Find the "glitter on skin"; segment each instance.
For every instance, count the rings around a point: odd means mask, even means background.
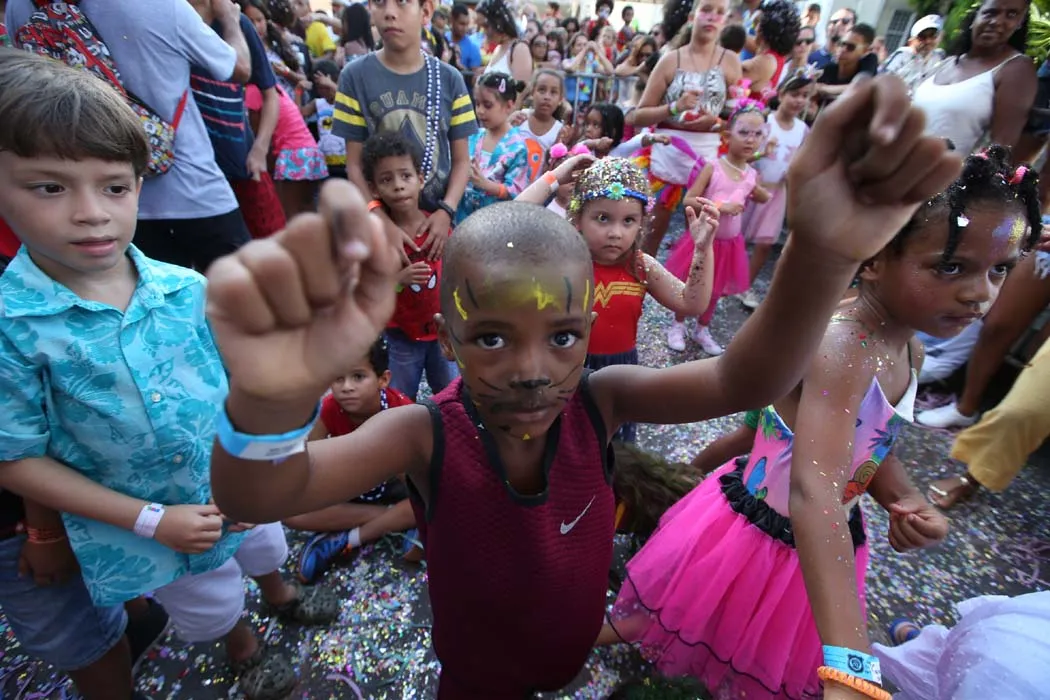
[[[402,537],[392,537],[363,548],[321,580],[338,592],[342,600],[339,621],[326,629],[280,623],[262,612],[255,583],[247,578],[247,622],[268,645],[289,656],[302,681],[294,699],[343,700],[356,697],[346,677],[370,700],[431,700],[436,697],[438,663],[430,646],[429,611],[426,601],[427,566],[402,563]],[[870,561],[867,581],[870,634],[875,641],[887,642],[886,628],[896,617],[911,617],[920,625],[957,622],[956,602],[983,594],[1015,595],[1050,588],[1050,454],[1045,448],[1034,456],[1009,489],[1002,493],[986,492],[951,511],[951,529],[943,545],[905,557],[893,551],[887,539],[888,515],[867,496],[861,502],[869,533]],[[148,697],[170,700],[223,700],[243,698],[227,665],[222,643],[184,645],[171,632],[145,657],[136,687]],[[564,691],[538,696],[544,700],[595,700],[608,697],[621,682],[653,675],[634,650],[621,646],[595,651],[577,680]],[[0,676],[9,681],[8,690],[23,697],[76,698],[66,676],[26,657],[0,614]],[[741,414],[689,425],[639,426],[639,445],[672,461],[689,461],[708,443],[742,424]],[[953,436],[950,432],[906,426],[893,451],[919,485],[962,472],[960,464],[946,459]],[[664,331],[672,313],[647,299],[639,327],[638,348],[643,366],[664,367],[705,357],[692,342],[681,355],[665,349]],[[748,315],[738,303],[727,298],[713,320],[711,330],[716,339],[727,342]],[[625,563],[639,544],[620,534],[614,555],[613,578],[620,580]],[[950,400],[950,396],[922,392],[916,411]],[[308,534],[289,533],[290,569]],[[681,217],[674,218],[667,239],[671,243],[682,230]],[[759,281],[759,292],[766,291],[773,266],[769,263]],[[431,395],[424,381],[420,398]]]

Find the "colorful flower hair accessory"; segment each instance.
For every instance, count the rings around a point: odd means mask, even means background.
[[[647,178],[640,168],[627,159],[619,158],[607,158],[597,162],[581,174],[577,181],[573,197],[568,208],[570,214],[575,215],[581,211],[585,203],[597,199],[608,199],[617,201],[632,197],[642,202],[646,212],[650,211],[653,203]]]

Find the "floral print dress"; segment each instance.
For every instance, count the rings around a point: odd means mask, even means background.
[[[469,137],[468,145],[471,155],[471,161],[486,179],[499,183],[505,187],[505,196],[496,196],[484,192],[469,181],[457,210],[456,225],[478,209],[497,202],[513,199],[527,187],[531,180],[537,178],[542,167],[542,147],[534,139],[530,139],[516,127],[512,127],[491,152],[483,151],[483,145],[487,129],[481,129]]]

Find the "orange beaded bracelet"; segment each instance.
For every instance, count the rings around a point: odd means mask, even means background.
[[[822,666],[817,669],[818,677],[823,681],[831,681],[846,686],[875,700],[892,700],[892,696],[889,692],[870,682],[856,677],[834,668],[826,666]]]

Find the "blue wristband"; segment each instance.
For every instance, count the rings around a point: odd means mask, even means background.
[[[823,645],[824,665],[852,676],[861,679],[880,685],[882,684],[881,666],[878,658],[869,654],[848,648],[829,646]]]
[[[217,418],[217,437],[220,444],[230,455],[241,459],[255,461],[280,461],[290,456],[304,451],[307,438],[319,416],[321,403],[319,402],[311,418],[305,426],[299,429],[276,435],[251,435],[239,432],[234,428],[224,405]]]

